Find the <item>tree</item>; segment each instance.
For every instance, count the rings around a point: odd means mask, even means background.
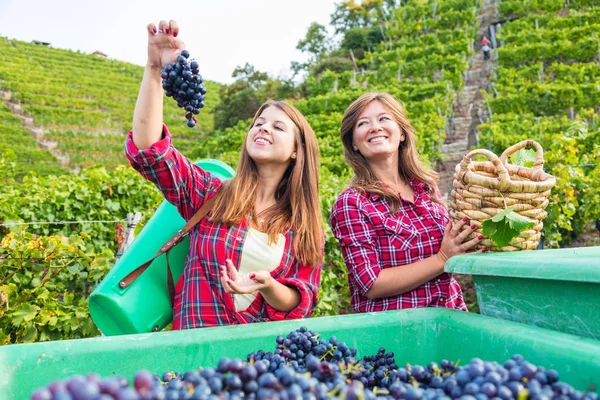
[[[226,128],[235,126],[240,120],[245,120],[253,117],[262,103],[269,99],[283,99],[293,97],[297,91],[292,80],[293,79],[271,79],[266,72],[258,71],[253,65],[246,63],[243,67],[239,66],[235,68],[231,76],[237,80],[230,85],[221,87],[220,97],[220,101],[213,110],[214,120],[214,128],[218,130],[222,130]]]
[[[260,106],[261,102],[258,98],[256,89],[252,87],[248,81],[243,79],[239,79],[232,84],[221,88],[220,101],[215,107],[213,111],[214,117],[214,128],[220,130],[237,125],[238,121],[247,119],[253,117],[255,112]]]
[[[254,66],[248,63],[246,63],[243,67],[237,66],[232,73],[232,77],[239,81],[247,82],[248,86],[256,90],[269,79],[268,75],[267,73],[256,70]]]
[[[330,49],[330,40],[325,26],[319,24],[313,21],[308,30],[305,38],[299,41],[296,48],[304,53],[308,53],[310,57],[310,63],[318,62]]]
[[[344,33],[350,29],[360,27],[370,27],[376,24],[385,18],[383,14],[384,0],[365,0],[359,3],[354,0],[347,0],[338,4],[332,16],[331,24],[335,27],[336,33]],[[390,6],[388,3],[395,3],[392,1],[386,1],[386,6]]]

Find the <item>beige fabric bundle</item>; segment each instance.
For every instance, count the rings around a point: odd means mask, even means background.
[[[507,207],[512,206],[515,212],[536,222],[533,228],[523,232],[508,245],[499,250],[489,238],[484,238],[476,248],[486,247],[490,251],[507,251],[532,250],[538,247],[544,220],[547,216],[546,209],[551,188],[556,184],[556,179],[543,171],[543,150],[539,143],[532,140],[525,140],[506,149],[500,157],[485,149],[474,150],[465,155],[463,159],[456,167],[453,184],[454,188],[451,193],[450,212],[453,224],[465,217],[478,227],[470,236],[470,239],[482,234],[482,222],[501,212]],[[538,152],[533,168],[517,166],[508,163],[508,157],[516,151],[531,146]],[[478,155],[486,156],[490,161],[472,161],[471,158]],[[466,225],[464,229],[471,229]]]

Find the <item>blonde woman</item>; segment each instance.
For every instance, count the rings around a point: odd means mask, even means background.
[[[316,305],[323,254],[321,216],[318,195],[318,148],[316,136],[304,117],[293,107],[283,102],[269,101],[259,108],[247,132],[235,177],[225,183],[192,163],[173,147],[168,129],[163,123],[163,90],[161,86],[160,69],[175,59],[186,46],[178,37],[179,28],[175,21],[161,21],[158,27],[148,24],[148,59],[134,114],[133,127],[127,138],[125,150],[132,166],[161,190],[167,200],[176,206],[184,219],[189,220],[205,202],[214,197],[213,210],[190,231],[190,249],[184,271],[176,286],[173,329],[182,329],[309,317]]]
[[[395,98],[387,93],[368,93],[361,96],[348,107],[342,121],[341,134],[346,162],[351,166],[355,174],[350,186],[336,199],[330,219],[333,231],[341,247],[347,269],[353,309],[358,312],[370,312],[417,307],[445,307],[467,311],[460,286],[453,277],[442,270],[449,257],[466,252],[480,241],[481,237],[465,241],[474,226],[459,234],[461,228],[470,222],[463,220],[453,227],[449,223],[448,212],[437,190],[437,174],[422,164],[416,149],[416,138],[403,108]]]

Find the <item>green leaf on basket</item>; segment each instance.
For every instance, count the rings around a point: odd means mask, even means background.
[[[536,223],[532,220],[526,217],[520,215],[514,212],[510,212],[506,217],[512,229],[519,231],[519,233],[534,227]]]
[[[531,228],[535,225],[535,222],[514,212],[514,207],[507,207],[507,208],[490,219],[483,222],[482,227],[482,231],[483,235],[489,237],[498,248],[502,248],[510,243],[512,239],[519,236],[521,232]]]
[[[514,207],[507,207],[506,209],[492,217],[492,221],[495,222],[500,222],[510,213],[514,211]]]
[[[533,167],[535,162],[537,158],[537,154],[535,150],[531,149],[521,149],[510,156],[512,164],[520,166],[529,167],[529,168]]]

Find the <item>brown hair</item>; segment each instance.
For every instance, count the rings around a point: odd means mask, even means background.
[[[320,204],[318,194],[319,168],[319,150],[316,135],[303,115],[294,107],[284,102],[271,100],[266,102],[258,109],[250,126],[251,127],[267,107],[275,107],[284,112],[295,124],[294,134],[297,157],[291,161],[276,190],[276,204],[265,211],[264,216],[268,222],[266,231],[270,242],[276,241],[277,235],[291,228],[295,231],[293,247],[296,258],[305,265],[317,266],[322,264],[322,232]],[[256,165],[249,155],[246,148],[246,135],[235,177],[224,183],[217,193],[211,219],[212,221],[229,225],[239,224],[254,209],[258,184],[258,175]]]
[[[342,119],[340,135],[344,148],[345,160],[353,170],[355,174],[351,182],[351,186],[363,192],[368,192],[376,194],[384,198],[390,202],[394,213],[398,211],[401,199],[397,193],[383,186],[373,172],[368,162],[363,155],[353,149],[353,132],[361,112],[373,101],[379,101],[392,115],[405,137],[404,141],[399,144],[399,175],[407,184],[411,178],[417,178],[427,186],[432,194],[432,201],[444,204],[438,196],[437,190],[438,174],[430,168],[426,167],[417,151],[414,130],[406,115],[404,108],[391,94],[383,92],[370,92],[362,95],[347,108]]]

